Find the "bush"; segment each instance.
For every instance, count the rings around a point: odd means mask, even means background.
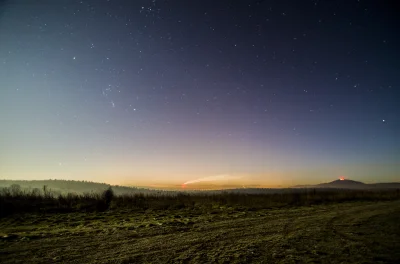
[[[109,208],[114,197],[114,193],[111,187],[108,188],[108,189],[103,192],[101,197],[106,207],[107,210]]]

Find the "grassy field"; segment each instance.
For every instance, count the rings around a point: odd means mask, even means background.
[[[11,215],[0,219],[0,263],[300,263],[400,263],[400,200],[375,202],[350,202],[319,205],[250,210],[238,207],[219,206],[206,211],[192,208],[161,210],[132,210],[126,209],[87,213],[81,212],[42,214]]]

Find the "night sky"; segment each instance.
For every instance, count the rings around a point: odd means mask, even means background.
[[[0,6],[0,179],[51,179],[87,180],[123,185],[176,186],[202,177],[224,186],[256,186],[273,187],[332,181],[340,176],[366,182],[399,181],[400,157],[400,59],[399,10],[394,1],[344,0],[340,1],[294,0],[181,1],[58,0],[2,0]]]

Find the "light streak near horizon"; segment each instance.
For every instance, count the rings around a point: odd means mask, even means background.
[[[203,182],[223,181],[230,180],[234,180],[241,179],[241,177],[237,176],[233,176],[225,174],[221,175],[219,175],[206,177],[193,180],[183,183],[183,186],[185,186],[189,184],[191,184]]]

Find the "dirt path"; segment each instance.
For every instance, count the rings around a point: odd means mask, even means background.
[[[32,224],[31,219],[4,219],[0,221],[0,230],[7,235],[0,240],[0,263],[7,263],[214,263],[290,263],[307,262],[330,263],[400,263],[400,201],[394,202],[364,203],[351,203],[321,206],[273,210],[264,210],[244,213],[240,212],[222,213],[210,216],[194,215],[187,212],[170,212],[161,217],[157,217],[157,213],[151,213],[151,217],[145,218],[141,215],[136,217],[128,213],[121,214],[117,217],[109,214],[93,226],[89,220],[78,226],[69,221],[72,227],[68,228],[55,221],[44,218]],[[170,221],[171,214],[182,216],[186,221]],[[73,220],[79,222],[80,215]],[[47,230],[42,226],[48,223]]]

